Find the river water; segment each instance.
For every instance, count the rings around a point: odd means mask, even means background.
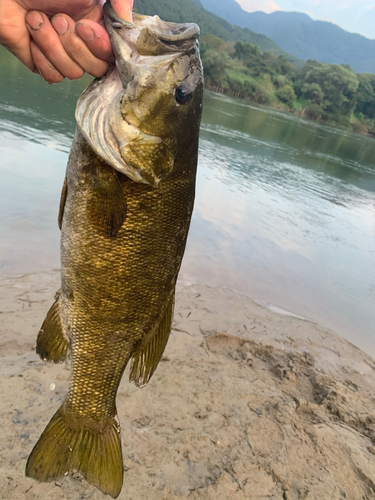
[[[201,137],[196,206],[181,276],[184,281],[229,287],[247,295],[264,304],[288,311],[327,326],[375,356],[375,140],[215,94],[206,92]],[[49,86],[26,70],[0,47],[0,275],[6,276],[59,268],[59,234],[56,217],[67,158],[74,131],[74,107],[78,96],[89,80]]]

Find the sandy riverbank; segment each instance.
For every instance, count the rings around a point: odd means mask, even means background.
[[[319,326],[297,318],[277,314],[228,289],[179,285],[172,336],[156,373],[147,388],[140,390],[129,384],[125,375],[119,390],[118,409],[122,430],[125,478],[120,500],[167,500],[188,498],[243,500],[304,500],[375,499],[375,361],[337,335]],[[80,478],[64,478],[54,483],[40,484],[23,476],[27,456],[50,418],[61,403],[68,388],[69,363],[57,366],[44,364],[34,352],[36,335],[59,284],[59,273],[30,274],[21,278],[3,280],[0,289],[0,427],[0,498],[10,500],[108,499]]]

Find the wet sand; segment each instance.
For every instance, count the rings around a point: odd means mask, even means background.
[[[178,285],[172,335],[158,370],[146,388],[140,390],[129,384],[126,373],[120,386],[117,402],[122,431],[125,478],[120,500],[167,500],[189,498],[241,500],[304,500],[375,499],[375,361],[339,336],[317,325],[299,318],[278,314],[231,290],[197,285]],[[0,426],[0,498],[10,500],[68,500],[108,498],[85,482],[78,474],[50,483],[39,483],[23,476],[27,456],[54,412],[61,404],[67,391],[70,371],[69,361],[61,365],[45,364],[35,353],[36,334],[59,286],[59,272],[33,274],[3,280],[0,289]]]

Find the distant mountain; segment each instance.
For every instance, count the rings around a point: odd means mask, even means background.
[[[204,8],[202,3],[201,0],[193,0],[194,2],[195,3],[201,7]]]
[[[239,41],[246,42],[259,46],[263,52],[272,52],[277,55],[281,55],[287,58],[291,62],[301,67],[301,62],[294,56],[281,49],[278,45],[265,35],[254,32],[247,28],[243,28],[233,25],[229,22],[210,12],[204,9],[202,0],[135,0],[135,10],[146,15],[159,15],[162,19],[175,22],[194,22],[200,25],[202,36],[212,34],[226,41],[231,41],[235,42]]]
[[[196,0],[201,2],[206,9],[224,18],[229,22],[265,35],[270,38],[283,49],[301,59],[307,60],[311,59],[327,63],[348,64],[357,72],[375,73],[375,41],[357,34],[349,33],[333,23],[312,20],[308,15],[302,13],[278,11],[272,14],[266,14],[262,12],[246,13],[235,0]]]

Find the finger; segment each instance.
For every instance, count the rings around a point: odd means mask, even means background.
[[[77,19],[72,16],[73,20],[77,21],[76,22],[81,20],[82,19],[89,19],[95,22],[99,23],[100,21],[103,17],[103,6],[105,2],[106,4],[106,0],[100,0],[95,3],[95,5],[92,10],[84,15],[82,15]]]
[[[7,49],[11,52],[24,64],[25,64],[32,72],[35,68],[30,49],[30,36],[25,24],[25,9],[23,8],[15,2],[7,3],[3,1],[0,1],[0,44],[4,45]]]
[[[96,57],[89,49],[84,42],[75,32],[75,23],[68,15],[58,14],[50,21],[53,27],[59,35],[63,47],[67,54],[85,71],[95,77],[99,77],[105,74],[108,68],[108,64],[100,58]]]
[[[26,14],[26,21],[30,35],[31,35],[35,43],[47,59],[62,75],[72,80],[80,78],[84,73],[78,64],[71,59],[64,49],[58,35],[52,26],[48,18],[44,13],[37,11],[31,11]]]
[[[46,82],[51,83],[58,83],[62,81],[64,77],[51,63],[45,56],[38,47],[35,42],[31,41],[30,46],[32,56],[35,64],[40,74]]]
[[[88,19],[84,19],[76,24],[75,30],[77,34],[85,43],[88,48],[97,58],[111,62],[114,61],[110,40],[107,32],[104,27],[95,22]]]
[[[111,5],[119,17],[124,20],[129,22],[133,22],[133,20],[132,13],[134,0],[111,0]]]

